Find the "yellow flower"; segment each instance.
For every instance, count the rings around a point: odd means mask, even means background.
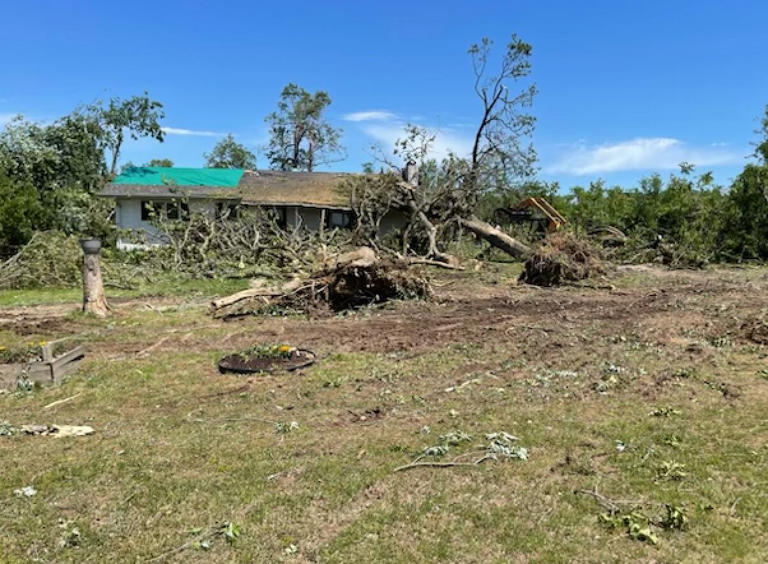
[[[291,347],[287,345],[282,345],[279,347],[279,351],[282,352],[287,352],[291,350]]]
[[[41,340],[43,341],[40,341],[39,346],[43,347],[44,346],[46,345],[46,341],[45,340]]]
[[[0,346],[0,351],[2,351],[6,350],[6,347],[4,346]]]

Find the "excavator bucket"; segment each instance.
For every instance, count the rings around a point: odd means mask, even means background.
[[[542,226],[547,233],[553,232],[569,222],[546,200],[540,197],[530,197],[523,200],[512,208],[498,208],[494,214],[495,218],[517,223],[530,223],[534,225]]]

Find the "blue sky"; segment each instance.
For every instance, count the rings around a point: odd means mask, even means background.
[[[629,186],[651,170],[667,174],[683,159],[696,163],[699,171],[713,170],[717,180],[726,184],[742,167],[768,96],[768,66],[764,55],[768,37],[768,4],[765,0],[689,1],[366,2],[291,2],[267,3],[238,1],[71,2],[30,0],[5,3],[0,31],[0,123],[19,113],[44,122],[100,97],[126,96],[146,90],[165,104],[169,133],[164,144],[143,140],[127,144],[122,160],[140,163],[154,157],[169,157],[179,166],[202,166],[202,155],[227,131],[256,151],[266,142],[265,116],[274,109],[280,91],[287,82],[328,91],[333,100],[327,117],[343,130],[348,159],[329,167],[335,170],[359,170],[373,142],[389,147],[408,120],[438,131],[436,155],[448,149],[466,151],[481,107],[473,92],[468,46],[486,35],[502,46],[513,31],[534,46],[532,79],[540,89],[532,111],[538,119],[534,142],[540,156],[540,177],[567,187],[599,178]]]

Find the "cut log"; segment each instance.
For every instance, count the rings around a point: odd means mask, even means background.
[[[281,295],[280,290],[261,287],[252,288],[224,297],[212,301],[211,303],[214,309],[219,309],[249,298],[258,297],[272,297]]]
[[[261,297],[267,302],[270,298],[278,297],[294,291],[303,285],[303,280],[299,278],[295,278],[279,287],[267,286],[263,279],[257,279],[252,282],[253,287],[222,298],[216,299],[210,302],[215,311],[247,299]]]
[[[514,257],[518,258],[532,254],[532,249],[500,230],[487,223],[480,220],[474,216],[467,218],[460,218],[460,224],[477,236],[485,240],[493,246],[501,250]]]

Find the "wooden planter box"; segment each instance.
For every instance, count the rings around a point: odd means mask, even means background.
[[[42,354],[43,360],[28,363],[0,364],[0,389],[14,390],[17,386],[18,379],[23,375],[31,382],[43,385],[59,385],[63,377],[77,369],[84,357],[86,350],[84,346],[78,346],[54,359],[53,354],[53,345],[57,342],[52,342],[42,346]]]

